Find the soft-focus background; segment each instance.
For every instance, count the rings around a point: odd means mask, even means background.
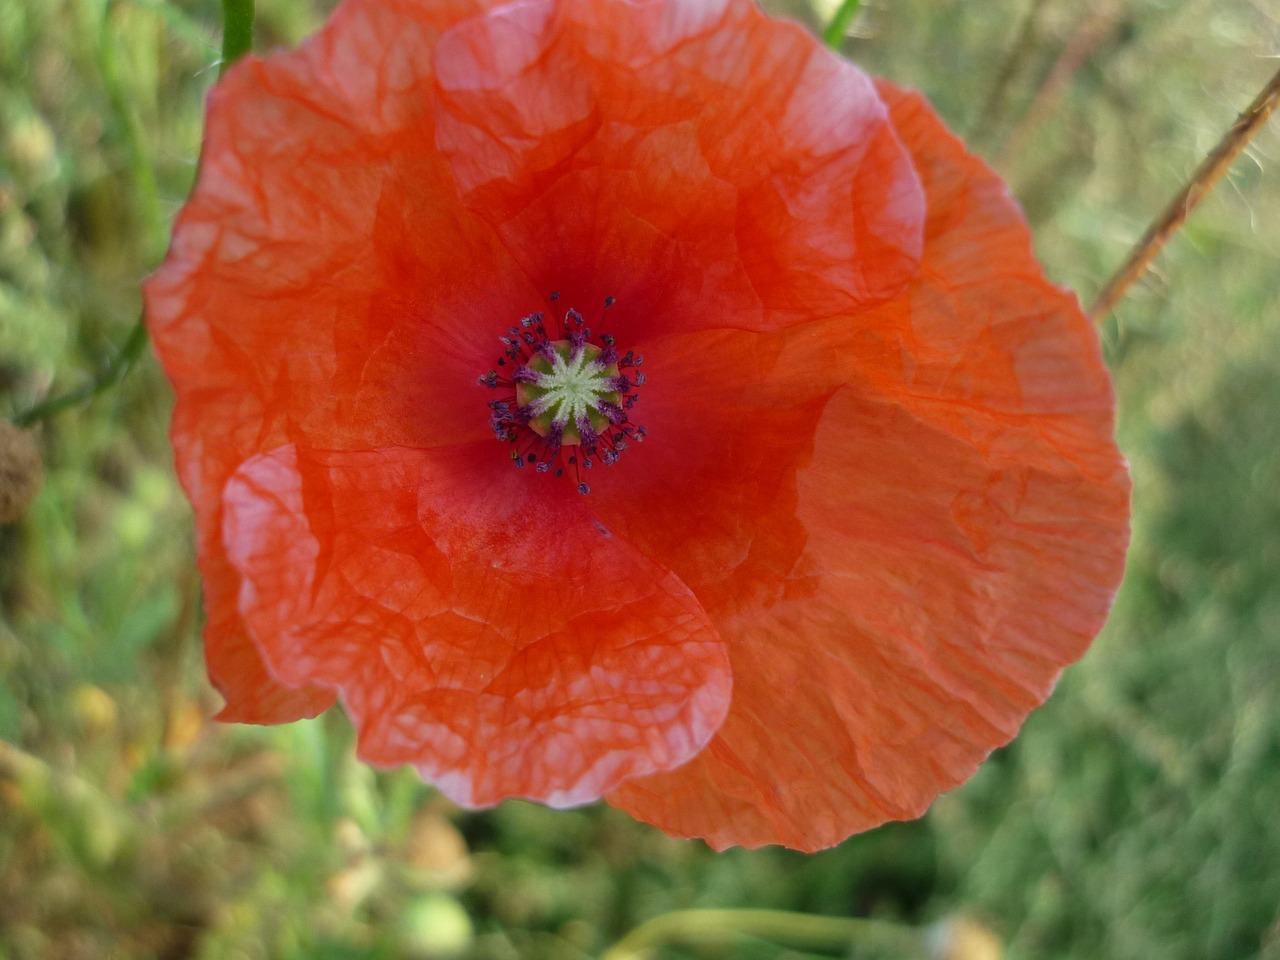
[[[149,354],[119,388],[47,422],[37,434],[47,468],[43,491],[22,522],[0,528],[0,960],[132,958],[480,958],[589,958],[647,917],[685,907],[773,907],[922,926],[965,915],[996,931],[1012,958],[1280,958],[1280,123],[1267,130],[1103,331],[1121,402],[1121,439],[1136,477],[1134,539],[1127,580],[1107,631],[1015,741],[917,823],[891,825],[809,858],[779,850],[714,854],[699,843],[673,841],[605,807],[558,813],[515,802],[481,815],[456,811],[408,773],[374,773],[352,761],[350,728],[339,714],[281,729],[215,726],[207,720],[217,701],[200,672],[200,607],[189,511],[174,480],[165,434],[171,394]],[[881,0],[863,6],[843,49],[869,69],[926,91],[946,119],[1009,177],[1034,226],[1049,273],[1090,297],[1204,153],[1278,66],[1280,13],[1271,0]],[[124,340],[139,311],[138,282],[162,255],[169,223],[189,185],[200,140],[202,95],[215,78],[220,13],[216,0],[0,0],[0,419],[90,379]],[[320,21],[324,2],[259,0],[259,50],[295,43]],[[738,940],[666,951],[668,957],[809,957],[758,941]],[[816,26],[832,11],[796,5],[789,12]],[[898,956],[854,944],[846,956]],[[991,960],[975,946],[952,960]]]

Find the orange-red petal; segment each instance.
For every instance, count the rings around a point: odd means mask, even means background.
[[[457,802],[478,806],[521,795],[559,806],[589,802],[628,777],[674,768],[698,752],[719,725],[729,704],[730,682],[725,647],[698,602],[676,577],[629,546],[596,520],[576,492],[545,498],[513,469],[493,476],[485,446],[430,451],[395,448],[363,452],[316,452],[285,446],[247,461],[226,488],[224,536],[242,581],[238,608],[269,664],[285,683],[317,683],[337,689],[360,731],[359,752],[370,763],[410,763]]]
[[[469,229],[438,158],[433,165],[429,115],[423,135],[423,102],[411,90],[431,86],[433,45],[441,31],[481,6],[470,2],[419,4],[352,0],[337,13],[327,29],[296,53],[264,62],[246,58],[212,92],[200,175],[191,200],[180,215],[169,257],[145,287],[148,325],[178,398],[172,431],[180,476],[195,508],[206,605],[205,651],[211,679],[227,700],[222,719],[270,724],[315,715],[334,701],[333,691],[308,685],[293,690],[274,679],[248,637],[235,606],[240,576],[227,562],[221,539],[223,485],[241,463],[254,455],[304,436],[327,446],[414,441],[447,442],[442,425],[484,436],[484,419],[458,418],[436,388],[442,381],[416,377],[426,336],[398,320],[406,310],[447,323],[460,311],[512,291],[518,305],[531,295],[521,284],[479,280],[467,289],[438,283],[452,265],[417,261],[404,238],[427,242],[404,224],[412,217],[419,229],[444,222],[455,235],[450,249],[489,264],[504,255],[485,227]],[[388,183],[408,182],[404,199],[384,203]],[[458,361],[463,384],[474,382],[476,358]],[[475,357],[488,359],[490,334],[475,335]],[[441,410],[434,433],[423,429],[422,411]]]
[[[920,815],[938,793],[963,781],[992,749],[1012,738],[1026,714],[1048,695],[1060,669],[1080,655],[1105,619],[1122,571],[1127,535],[1128,479],[1112,438],[1112,397],[1095,336],[1073,299],[1047,283],[1031,255],[1028,231],[1002,184],[946,131],[921,99],[885,88],[895,124],[922,172],[929,210],[921,275],[907,295],[842,325],[827,325],[828,346],[844,359],[847,381],[826,404],[809,459],[795,474],[795,502],[776,512],[775,530],[801,524],[804,544],[756,551],[739,568],[743,583],[777,582],[773,596],[742,590],[699,592],[730,647],[735,687],[730,715],[706,750],[680,771],[631,781],[609,796],[610,802],[675,834],[706,837],[716,847],[778,843],[812,851],[884,821]]]
[[[918,180],[867,75],[823,49],[796,25],[769,20],[747,0],[682,3],[648,0],[621,7],[597,0],[532,0],[500,6],[461,23],[440,39],[437,135],[465,205],[492,225],[534,284],[561,292],[581,309],[611,296],[642,316],[646,336],[716,327],[763,330],[878,303],[901,289],[918,264],[923,203]]]
[[[456,58],[457,47],[510,17],[546,16],[547,5],[526,5],[451,28],[482,11],[482,3],[348,0],[325,30],[296,53],[242,63],[212,92],[200,176],[163,269],[147,284],[148,323],[178,395],[173,434],[182,480],[194,502],[210,610],[206,650],[212,676],[228,700],[225,718],[270,722],[314,713],[330,700],[323,689],[281,689],[257,656],[229,599],[239,590],[238,575],[221,554],[222,486],[243,461],[287,443],[360,450],[394,443],[426,448],[486,436],[485,415],[473,379],[492,362],[497,334],[554,288],[582,306],[620,296],[621,336],[639,344],[667,330],[773,328],[827,310],[877,301],[902,284],[919,254],[921,202],[917,180],[865,76],[815,46],[798,28],[769,22],[743,0],[700,6],[653,2],[634,5],[640,29],[619,30],[612,5],[565,4],[537,42],[566,69],[519,73],[518,84],[542,83],[555,113],[575,102],[566,92],[590,73],[591,135],[570,145],[547,129],[545,153],[529,154],[530,116],[505,129],[503,107],[512,94],[491,73],[518,62],[519,36],[493,39],[491,72]],[[507,187],[543,191],[530,202],[472,182],[476,157],[450,147],[461,128],[492,140],[515,158]],[[708,544],[701,554],[739,551],[751,532],[740,529],[725,543]],[[706,446],[673,426],[665,444],[693,452]],[[788,84],[765,83],[752,68],[764,62],[786,72]],[[457,60],[439,83],[434,73],[439,44]],[[678,378],[665,383],[668,414],[682,403]],[[718,499],[740,505],[754,487]],[[783,416],[783,431],[803,428],[794,416]],[[741,438],[724,432],[718,450]],[[546,149],[561,150],[546,170]],[[471,113],[456,109],[465,92]],[[723,506],[714,523],[726,530]]]
[[[812,850],[887,818],[914,815],[1011,734],[1105,617],[1123,552],[1127,483],[1111,438],[1111,395],[1094,336],[1072,300],[1044,281],[1024,224],[1000,182],[962,149],[918,99],[872,84],[796,28],[767,20],[746,0],[447,2],[347,0],[327,29],[297,52],[237,66],[213,94],[202,172],[164,268],[147,286],[148,322],[179,397],[173,433],[182,478],[196,508],[210,616],[206,650],[230,718],[269,722],[317,712],[340,690],[369,761],[414,764],[460,802],[482,805],[513,794],[576,804],[613,789],[612,800],[669,830],[725,845],[782,842]],[[567,484],[511,468],[506,450],[488,439],[486,393],[475,384],[500,349],[496,338],[553,290],[596,319],[606,295],[619,301],[606,320],[621,346],[647,354],[649,380],[635,414],[649,438],[580,499]]]

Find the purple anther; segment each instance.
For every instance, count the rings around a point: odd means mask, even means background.
[[[493,436],[509,444],[510,460],[518,470],[529,464],[536,472],[561,477],[572,473],[572,483],[584,496],[591,490],[580,474],[600,461],[607,468],[618,462],[630,442],[643,442],[646,430],[631,423],[628,412],[640,399],[636,389],[645,384],[646,375],[626,369],[643,364],[643,357],[630,350],[622,357],[613,334],[594,335],[580,311],[569,307],[563,314],[551,313],[553,332],[548,332],[544,313],[529,313],[499,339],[504,348],[495,368],[477,378],[480,386],[505,388],[499,398],[486,402]],[[589,411],[571,421],[564,417],[559,393],[549,390],[528,390],[519,385],[547,386],[558,372],[573,377],[583,376],[581,396],[575,394],[570,406],[582,411],[584,401]],[[598,351],[587,365],[584,351],[590,346]],[[605,310],[615,305],[614,296],[604,298]],[[565,446],[567,430],[574,434],[572,446]],[[548,297],[552,303],[561,298],[558,291]]]
[[[558,300],[560,296],[559,292],[553,291],[549,296],[549,301],[554,302]]]
[[[594,429],[589,420],[586,416],[578,417],[577,424],[581,445],[586,453],[594,453],[599,443],[599,436]]]
[[[563,443],[563,430],[564,424],[558,421],[553,421],[547,434],[544,439],[551,450],[553,456],[559,451]]]
[[[647,374],[643,373],[639,373],[635,376],[634,381],[637,386],[642,386],[646,384],[647,380]]]

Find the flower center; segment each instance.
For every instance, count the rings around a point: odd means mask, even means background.
[[[490,425],[497,439],[512,444],[511,460],[518,469],[530,463],[538,473],[573,474],[579,492],[585,494],[591,489],[581,476],[598,462],[611,467],[632,442],[643,442],[645,429],[632,423],[628,412],[640,398],[632,389],[646,383],[644,373],[627,374],[628,369],[642,366],[643,358],[630,351],[620,358],[613,335],[603,335],[593,343],[592,332],[579,312],[571,308],[557,327],[555,340],[548,333],[544,314],[531,314],[499,340],[506,346],[497,366],[512,371],[508,376],[494,368],[477,382],[493,390],[508,389],[508,396],[490,401]],[[606,310],[615,302],[610,298],[604,304]]]
[[[517,409],[527,411],[529,428],[543,438],[559,435],[563,445],[581,445],[584,435],[589,438],[607,429],[609,420],[605,410],[618,410],[624,401],[619,388],[625,389],[617,363],[602,363],[600,358],[606,354],[601,347],[588,343],[575,350],[571,340],[550,341],[517,373],[516,384]]]

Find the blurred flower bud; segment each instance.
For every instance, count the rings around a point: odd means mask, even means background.
[[[51,176],[57,171],[57,146],[53,132],[49,125],[39,115],[28,115],[17,120],[9,130],[6,144],[8,157],[26,179],[41,181]]]
[[[413,872],[415,883],[428,888],[451,890],[465,885],[471,879],[472,867],[465,839],[454,825],[435,811],[423,810],[416,815],[410,827],[403,849],[404,860]]]
[[[99,687],[87,683],[78,685],[73,692],[71,700],[74,715],[85,733],[91,734],[107,732],[116,725],[118,714],[116,703],[111,696]]]
[[[423,960],[443,960],[461,955],[471,944],[474,932],[470,917],[456,900],[444,894],[430,894],[413,901],[404,909],[399,922],[399,938],[402,947],[409,956]]]
[[[1002,960],[1004,953],[1003,945],[995,933],[985,926],[970,918],[951,916],[933,924],[928,931],[927,940],[930,960]]]
[[[20,429],[6,421],[0,421],[0,523],[14,522],[24,514],[38,491],[42,475],[42,467],[39,449],[31,433]]]

